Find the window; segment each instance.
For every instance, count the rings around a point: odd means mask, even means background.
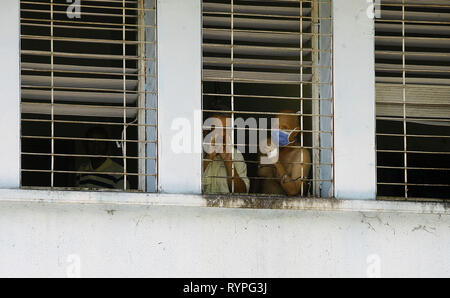
[[[231,0],[225,1],[203,0],[203,78],[204,146],[213,154],[204,153],[203,166],[203,192],[208,193],[253,193],[265,195],[287,195],[325,197],[333,197],[333,105],[332,82],[332,34],[331,1],[245,1]],[[288,147],[279,149],[275,154],[284,168],[278,170],[274,160],[266,165],[260,160],[276,151],[264,152],[260,145],[268,139],[274,140],[273,133],[279,129],[288,131]],[[217,152],[207,147],[227,143],[224,137],[220,143],[211,132],[216,127],[227,127],[233,149],[227,162],[225,155],[218,157]],[[282,184],[298,182],[296,191],[287,190]],[[229,119],[229,123],[213,121],[209,119]],[[277,137],[277,143],[282,146],[281,137]],[[285,121],[290,124],[282,128]]]
[[[376,79],[377,155],[378,197],[393,197],[416,200],[423,199],[450,199],[450,193],[450,71],[450,1],[428,1],[381,1],[381,18],[376,20]]]
[[[21,47],[22,97],[21,101],[22,117],[22,187],[30,187],[92,189],[112,188],[125,190],[156,191],[156,107],[156,34],[155,1],[119,0],[104,1],[96,0],[70,1],[62,0],[21,0]]]

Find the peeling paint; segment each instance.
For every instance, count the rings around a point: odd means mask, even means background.
[[[362,223],[366,224],[369,228],[375,232],[376,232],[376,229],[375,229],[370,221],[371,220],[376,220],[378,223],[383,225],[384,224],[383,222],[378,215],[372,216],[372,217],[365,214],[366,213],[361,212],[362,219],[361,222]]]
[[[412,229],[411,231],[414,232],[421,230],[425,231],[426,232],[431,234],[435,234],[436,230],[436,228],[434,227],[429,227],[422,225],[418,225],[418,226]],[[433,231],[430,231],[431,230]]]
[[[110,210],[106,210],[106,212],[110,215],[115,215],[113,214],[117,211],[113,209]]]

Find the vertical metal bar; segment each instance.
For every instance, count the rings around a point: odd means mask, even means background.
[[[300,29],[299,33],[300,41],[300,94],[300,125],[301,147],[304,148],[304,132],[303,134],[304,126],[304,115],[303,117],[304,111],[304,94],[303,71],[304,71],[303,66],[304,61],[303,58],[303,29],[304,31],[303,24],[303,0],[299,0],[300,8]],[[301,170],[301,174],[302,180],[304,177],[303,166],[304,158],[303,153],[303,149],[301,149],[301,164],[302,162]],[[301,196],[304,196],[304,182],[301,185]]]
[[[204,107],[205,100],[204,99],[205,90],[203,77],[204,75],[204,67],[203,46],[204,41],[203,36],[204,23],[203,25],[204,12],[203,5],[201,5],[201,18],[202,22],[201,27],[202,32],[201,49],[201,82],[201,122],[200,129],[201,129],[200,133],[201,139],[201,148],[200,150],[202,158],[201,163],[201,179],[203,183],[203,178],[206,168],[204,168],[204,162],[203,160],[205,152],[203,148],[203,144],[204,140],[203,137],[204,133],[203,124],[205,121],[205,115],[203,111]],[[202,189],[202,194],[203,192],[203,187]],[[203,3],[203,1],[200,2]],[[195,129],[194,132],[195,134]]]
[[[146,46],[145,42],[146,38],[146,31],[144,19],[145,11],[145,0],[140,0],[138,6],[138,57],[139,57],[138,64],[138,83],[139,81],[138,90],[139,94],[138,103],[139,110],[138,111],[138,141],[139,139],[138,148],[138,171],[139,175],[138,180],[138,189],[141,191],[146,191],[146,158],[147,145],[145,142],[147,138],[146,135],[146,126],[142,125],[146,123],[146,110],[144,109],[146,106],[146,64],[145,60],[146,52]]]
[[[123,61],[122,59],[123,65],[123,136],[122,145],[123,157],[124,179],[124,190],[127,190],[127,158],[126,160],[127,152],[127,111],[126,92],[127,88],[126,83],[126,43],[125,45],[126,37],[126,2],[127,1],[123,0],[122,5],[123,3],[122,15],[123,25],[122,36],[123,42],[122,46],[123,54]]]
[[[234,0],[231,0],[231,109],[232,113],[231,118],[231,127],[232,151],[232,186],[231,193],[234,193],[234,187],[235,189],[234,180],[234,171],[235,173],[234,166]]]
[[[330,34],[331,32],[330,43],[331,54],[330,65],[331,69],[330,73],[331,91],[331,112],[333,116],[331,120],[332,142],[332,158],[331,156],[332,175],[331,180],[332,178],[332,197],[336,197],[335,184],[335,134],[334,127],[335,127],[334,123],[335,117],[334,119],[335,112],[334,89],[334,32],[334,24],[333,19],[334,21],[333,6],[333,0],[329,0],[330,8],[329,14],[330,20]]]
[[[405,192],[405,198],[408,199],[408,173],[407,166],[408,168],[407,155],[407,127],[406,116],[407,118],[406,109],[406,54],[405,31],[405,0],[402,0],[402,86],[403,114],[403,120],[404,142],[404,180],[405,184],[404,188]]]
[[[155,68],[154,70],[155,78],[154,77],[155,82],[154,87],[151,91],[155,93],[156,98],[153,103],[156,106],[152,106],[157,109],[155,116],[156,118],[154,122],[155,124],[159,124],[158,99],[159,94],[158,89],[158,69],[159,65],[158,52],[158,32],[156,27],[158,23],[158,13],[157,15],[158,7],[158,0],[152,0],[152,7],[154,10],[154,16],[152,26],[154,26],[153,36],[153,40],[155,43],[155,48],[153,52],[153,56],[152,58],[154,62],[153,64]],[[159,125],[156,125],[155,138],[156,141],[155,154],[156,161],[155,166],[156,182],[155,187],[155,191],[158,191],[159,187],[159,151],[159,137],[158,139],[159,133]]]
[[[312,119],[313,135],[312,145],[313,165],[313,192],[314,196],[319,197],[320,195],[320,148],[320,132],[320,114],[319,89],[319,75],[317,70],[317,66],[319,62],[318,43],[318,8],[317,0],[313,0],[312,3],[312,34],[313,32],[312,41],[312,90],[312,114],[314,115]]]
[[[55,3],[51,0],[51,24],[50,28],[51,50],[51,188],[54,188],[54,181],[55,159],[55,143],[54,136],[55,138],[54,105],[55,101],[54,96],[54,9],[53,4]]]

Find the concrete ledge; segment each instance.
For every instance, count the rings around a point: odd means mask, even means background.
[[[11,189],[0,189],[0,203],[41,203],[64,204],[131,205],[158,206],[203,207],[218,208],[234,208],[257,209],[290,210],[319,211],[377,212],[384,213],[406,213],[429,214],[450,215],[450,203],[424,202],[378,201],[362,200],[346,200],[299,198],[280,198],[249,196],[215,196],[156,194],[109,192],[58,191]]]

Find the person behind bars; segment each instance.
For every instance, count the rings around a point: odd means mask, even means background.
[[[79,167],[76,182],[76,186],[80,188],[93,189],[124,189],[124,168],[120,165],[108,157],[110,151],[108,142],[109,136],[105,128],[101,127],[93,127],[87,131],[86,138],[91,140],[86,140],[85,144],[86,152],[90,159]]]
[[[228,116],[227,114],[214,113],[205,121],[205,126],[208,126],[208,123],[215,127],[213,130],[208,130],[208,134],[205,139],[206,147],[206,151],[203,164],[203,172],[202,186],[204,195],[205,194],[248,193],[250,188],[250,182],[247,176],[247,167],[243,155],[232,145],[231,134],[231,129],[226,129]]]
[[[311,158],[309,150],[302,148],[298,138],[300,124],[298,115],[292,115],[296,112],[289,110],[282,110],[277,117],[279,121],[279,129],[271,131],[271,136],[263,146],[264,147],[261,151],[258,169],[259,183],[258,192],[265,194],[282,194],[290,196],[305,195],[307,188],[306,178],[308,178],[311,166]]]

